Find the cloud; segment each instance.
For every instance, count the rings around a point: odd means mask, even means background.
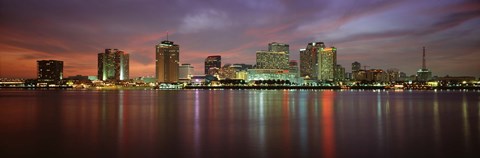
[[[420,35],[428,34],[443,31],[448,29],[453,28],[467,21],[474,19],[480,18],[480,10],[476,10],[474,11],[470,11],[453,13],[446,16],[445,16],[435,23],[431,25],[431,27],[426,30],[423,31],[418,33]]]
[[[216,29],[214,30],[223,29],[230,26],[233,24],[226,13],[224,12],[219,11],[211,9],[207,9],[209,10],[202,10],[197,12],[193,14],[189,14],[184,17],[182,22],[179,28],[179,32],[182,33],[195,33],[206,30],[209,30]]]
[[[418,69],[418,51],[423,45],[428,48],[431,67],[435,74],[453,74],[476,75],[480,73],[477,65],[458,62],[464,60],[480,60],[478,55],[480,31],[477,31],[480,26],[480,3],[476,0],[427,0],[423,1],[405,0],[398,1],[372,0],[299,1],[289,0],[213,0],[201,1],[185,0],[169,1],[165,0],[155,1],[151,0],[99,1],[90,0],[72,1],[51,0],[45,1],[24,0],[20,1],[4,1],[0,7],[0,72],[0,76],[26,76],[35,77],[35,60],[46,59],[56,59],[65,61],[66,75],[96,75],[97,53],[107,48],[116,48],[124,50],[130,54],[131,77],[155,74],[155,45],[166,38],[166,32],[169,31],[169,39],[180,45],[180,62],[194,64],[197,72],[202,73],[203,61],[207,55],[218,54],[222,55],[223,63],[255,63],[255,50],[266,49],[267,43],[275,41],[290,44],[291,59],[298,59],[298,49],[304,48],[308,42],[321,41],[339,48],[338,61],[345,66],[356,60],[366,65],[387,67],[394,66],[410,74]],[[446,69],[444,65],[461,69]],[[413,59],[416,64],[409,64]]]

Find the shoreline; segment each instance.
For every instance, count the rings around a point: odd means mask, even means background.
[[[58,89],[63,90],[63,89],[74,90],[190,90],[194,89],[215,90],[220,90],[224,89],[233,90],[247,90],[251,89],[256,90],[279,90],[283,89],[304,90],[318,89],[327,90],[480,90],[480,87],[432,87],[415,89],[407,88],[403,89],[386,87],[384,86],[354,86],[350,87],[332,86],[186,86],[182,88],[167,88],[145,87],[103,87],[95,88],[97,87],[89,88],[74,88],[69,86],[67,87],[0,87],[0,90],[5,89],[21,89],[44,90],[54,90]]]

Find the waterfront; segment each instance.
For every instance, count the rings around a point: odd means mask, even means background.
[[[476,157],[480,155],[480,91],[447,90],[442,91],[346,90],[108,90],[104,91],[88,90],[23,90],[9,89],[0,91],[0,154],[9,157],[249,157]]]

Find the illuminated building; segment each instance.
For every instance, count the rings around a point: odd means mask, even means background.
[[[179,68],[179,79],[191,79],[192,75],[193,77],[194,71],[194,67],[192,65],[188,64],[182,64]]]
[[[236,72],[244,70],[245,69],[241,66],[243,65],[233,64],[226,64],[222,67],[227,67],[231,68]]]
[[[128,54],[123,51],[116,49],[105,49],[105,53],[99,53],[98,56],[98,75],[97,75],[99,80],[107,81],[108,80],[113,81],[128,80],[129,78],[129,54]]]
[[[360,69],[360,70],[354,72],[353,77],[355,81],[366,81],[367,79],[367,70]]]
[[[236,63],[238,64],[233,64],[233,66],[236,66],[234,67],[239,68],[238,71],[252,69],[253,67],[254,66],[250,64],[246,64],[242,63],[240,64]]]
[[[221,68],[221,57],[220,55],[216,55],[214,56],[208,56],[205,60],[205,72],[206,76],[208,74],[212,75],[214,74],[210,74],[209,71],[212,72],[217,72],[213,70],[209,70],[213,68],[217,70]]]
[[[335,70],[335,78],[337,81],[341,81],[345,80],[346,76],[345,78],[345,69],[344,67],[340,65],[336,65]]]
[[[308,44],[306,48],[307,49],[301,49],[300,52],[300,76],[303,77],[312,79],[316,79],[317,78],[318,70],[318,55],[320,50],[324,48],[325,48],[325,44],[322,42],[313,42]]]
[[[279,52],[261,51],[257,51],[256,54],[256,68],[259,69],[277,69],[288,70],[288,54],[285,52]]]
[[[245,81],[267,80],[288,80],[293,83],[295,83],[297,78],[296,79],[296,75],[288,72],[288,70],[276,69],[250,69],[248,70],[247,71],[248,75],[247,76],[247,80]]]
[[[236,77],[234,78],[238,79],[247,80],[248,76],[248,74],[247,70],[240,70],[242,71],[238,71],[235,73]]]
[[[390,68],[392,69],[387,69],[388,80],[391,82],[396,81],[400,81],[400,77],[399,70],[395,68]]]
[[[63,77],[63,61],[53,60],[40,60],[38,61],[37,62],[37,67],[38,69],[37,74],[38,78],[38,82],[53,83],[55,83],[61,81]]]
[[[432,76],[432,72],[428,69],[426,68],[425,51],[425,47],[423,47],[423,53],[422,68],[417,71],[417,80],[420,81],[426,81],[430,80]]]
[[[296,74],[294,75],[298,77],[299,76],[299,72],[298,63],[296,60],[291,60],[289,63],[289,73]]]
[[[236,74],[237,70],[241,68],[242,67],[238,67],[233,65],[227,64],[229,65],[224,65],[223,67],[219,69],[218,74],[219,79],[234,79],[236,78]]]
[[[215,67],[211,67],[210,69],[209,67],[207,74],[205,75],[210,75],[215,76],[219,74],[220,68]]]
[[[156,45],[156,77],[158,82],[172,83],[177,82],[178,82],[179,78],[179,45],[175,44],[171,41],[166,40],[161,42],[161,43]]]
[[[271,42],[273,43],[269,43],[267,51],[263,50],[259,51],[256,52],[256,68],[259,69],[277,69],[288,70],[289,68],[289,45],[275,42]]]
[[[366,76],[365,70],[361,70],[361,64],[358,62],[356,61],[352,63],[352,78],[357,81],[365,80],[366,78],[365,74]]]
[[[356,61],[352,63],[352,72],[359,71],[361,68],[361,64],[358,62]]]
[[[371,69],[366,71],[366,81],[381,82],[387,82],[388,80],[388,76],[387,72],[386,72],[381,69]]]
[[[318,80],[327,81],[334,81],[335,79],[335,69],[337,64],[336,63],[336,56],[337,52],[335,47],[330,47],[332,48],[322,48],[319,50],[318,59],[318,71],[317,78]]]

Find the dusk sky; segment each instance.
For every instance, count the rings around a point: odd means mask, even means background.
[[[422,65],[422,47],[425,46],[427,51],[427,68],[432,70],[434,76],[456,75],[480,77],[480,0],[337,0],[333,1],[317,0],[183,0],[31,0],[0,0],[0,77],[15,77],[36,78],[36,60],[64,60],[64,76],[97,75],[97,54],[107,48],[118,48],[130,54],[130,78],[141,76],[153,76],[155,72],[155,45],[166,39],[167,30],[169,34],[169,39],[180,45],[180,62],[193,64],[196,74],[203,73],[204,59],[210,55],[222,55],[222,64],[231,63],[240,63],[255,64],[255,54],[257,50],[265,50],[269,42],[278,42],[290,44],[290,60],[299,60],[299,49],[305,48],[308,42],[325,42],[327,46],[334,46],[338,48],[337,61],[350,72],[352,62],[357,61],[364,65],[379,69],[397,68],[409,75],[414,74]]]

